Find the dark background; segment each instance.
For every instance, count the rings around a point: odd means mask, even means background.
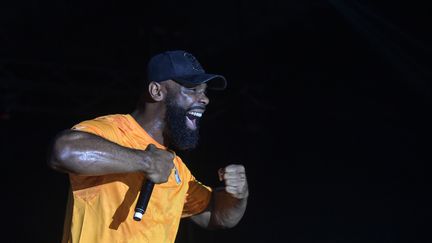
[[[138,96],[138,86],[144,77],[145,64],[150,56],[162,50],[185,49],[193,53],[208,72],[224,74],[230,82],[225,93],[210,93],[211,102],[203,122],[201,143],[197,151],[182,154],[189,167],[200,180],[209,185],[217,185],[216,170],[230,163],[242,163],[246,166],[250,187],[249,207],[244,218],[236,228],[222,231],[205,231],[186,221],[180,227],[177,242],[432,242],[430,233],[432,213],[430,167],[431,60],[432,49],[430,32],[431,10],[426,1],[304,1],[157,1],[133,3],[115,1],[52,1],[25,0],[2,2],[0,9],[0,123],[2,177],[2,238],[9,238],[9,242],[60,242],[68,185],[68,177],[48,169],[45,160],[49,143],[56,133],[82,120],[110,113],[130,113]]]

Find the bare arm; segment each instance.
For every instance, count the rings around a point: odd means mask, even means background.
[[[66,130],[57,135],[52,146],[48,162],[49,166],[57,171],[82,175],[98,175],[118,173],[141,172],[146,173],[149,179],[156,183],[166,182],[173,166],[172,160],[175,156],[171,153],[157,148],[153,145],[149,145],[146,150],[138,150],[124,147],[109,141],[101,137],[85,132],[73,130]]]
[[[244,167],[241,165],[229,165],[224,169],[223,178],[226,187],[213,190],[212,197],[212,201],[209,208],[202,213],[191,217],[191,220],[202,227],[211,229],[214,228],[231,228],[238,224],[245,212],[247,204],[248,193],[248,186]]]

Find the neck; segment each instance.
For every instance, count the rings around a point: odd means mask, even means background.
[[[141,109],[139,108],[134,111],[131,115],[144,130],[155,140],[162,145],[167,146],[163,137],[163,133],[165,126],[164,116],[165,110],[160,107],[156,105],[147,105],[145,109]]]

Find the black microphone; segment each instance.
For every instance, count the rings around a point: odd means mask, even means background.
[[[142,218],[145,212],[154,187],[154,183],[147,179],[145,183],[142,186],[139,197],[137,203],[135,207],[135,213],[133,219],[136,221],[141,221]]]

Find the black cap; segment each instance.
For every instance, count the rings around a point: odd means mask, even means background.
[[[156,55],[151,58],[148,64],[147,69],[148,80],[151,81],[159,82],[171,79],[185,86],[191,86],[198,85],[202,83],[207,83],[209,89],[222,90],[226,88],[227,84],[225,77],[219,75],[206,73],[196,58],[191,54],[182,50],[177,50],[175,51],[167,51]]]

